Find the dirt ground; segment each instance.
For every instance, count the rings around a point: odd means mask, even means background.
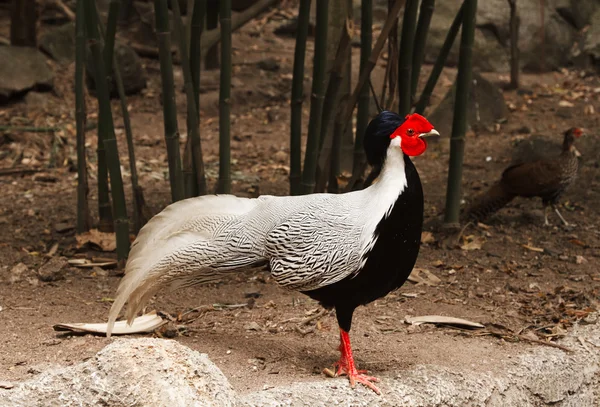
[[[484,358],[491,353],[503,358],[532,346],[545,346],[527,339],[551,342],[598,307],[600,280],[600,188],[598,116],[590,107],[599,109],[600,83],[597,77],[566,71],[523,76],[523,90],[503,92],[512,110],[507,122],[467,136],[464,173],[464,194],[467,199],[495,180],[510,161],[513,142],[526,136],[521,128],[561,141],[561,132],[571,126],[585,127],[588,135],[577,142],[583,155],[579,178],[563,199],[562,212],[575,226],[566,229],[552,216],[553,227],[544,227],[540,201],[518,199],[483,225],[466,227],[461,237],[430,225],[416,266],[437,276],[441,282],[432,285],[407,283],[401,290],[356,311],[352,335],[357,363],[377,376],[393,375],[418,364],[430,363],[493,370],[494,362]],[[0,380],[28,380],[51,366],[76,364],[90,357],[109,342],[105,337],[60,335],[51,328],[58,322],[104,322],[120,278],[115,270],[68,268],[63,279],[49,282],[40,281],[37,271],[53,250],[52,257],[115,257],[111,254],[77,248],[74,233],[76,194],[74,104],[71,82],[74,66],[56,67],[56,90],[41,96],[42,103],[19,101],[0,109],[0,125],[66,126],[59,144],[53,132],[31,133],[0,131],[0,168],[36,168],[42,172],[0,176],[0,344]],[[214,285],[161,294],[148,306],[175,317],[200,306],[160,332],[210,356],[239,391],[249,391],[279,384],[321,378],[321,370],[337,360],[338,333],[334,314],[320,312],[318,304],[303,295],[279,289],[263,271],[251,271]],[[232,123],[233,190],[237,195],[288,193],[289,105],[294,39],[272,35],[273,29],[283,22],[281,15],[273,14],[267,19],[252,22],[235,35]],[[164,146],[158,61],[144,58],[149,81],[146,91],[128,99],[136,142],[138,168],[147,203],[155,213],[169,203],[166,154]],[[426,224],[433,225],[443,211],[449,151],[448,137],[414,160],[424,183]],[[203,73],[201,133],[210,186],[215,184],[218,163],[218,123],[216,111],[218,73]],[[404,324],[404,317],[433,314],[460,317],[485,324],[487,329],[475,332]],[[119,109],[114,103],[128,196],[129,175]],[[454,71],[447,68],[434,95],[434,103],[440,100],[451,85]],[[89,131],[87,151],[91,173],[95,173],[95,131]],[[185,98],[182,92],[177,93],[181,134],[185,135]],[[256,62],[274,57],[281,67],[273,72],[259,69]],[[378,89],[386,66],[383,60],[372,75]],[[95,179],[91,180],[90,200],[91,212],[96,215]],[[485,75],[498,84],[508,81],[505,75]],[[176,85],[182,90],[181,71],[176,69]],[[89,112],[95,112],[95,101],[89,98]],[[450,128],[437,128],[445,136],[450,136]],[[47,168],[51,158],[57,162],[56,168]],[[355,71],[358,49],[354,48]]]

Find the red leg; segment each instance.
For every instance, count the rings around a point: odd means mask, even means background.
[[[371,382],[378,382],[378,378],[366,375],[367,370],[357,370],[353,357],[350,341],[349,333],[340,328],[340,348],[341,356],[339,361],[335,365],[336,369],[336,376],[347,375],[349,379],[351,387],[354,388],[356,382],[360,383],[371,389],[379,395],[381,391]]]

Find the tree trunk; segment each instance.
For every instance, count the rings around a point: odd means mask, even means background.
[[[37,9],[35,0],[12,0],[11,16],[10,35],[11,45],[20,46],[37,47]]]

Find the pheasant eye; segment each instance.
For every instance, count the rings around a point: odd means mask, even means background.
[[[407,131],[408,135],[410,136],[414,135],[414,130],[411,128],[410,127]]]

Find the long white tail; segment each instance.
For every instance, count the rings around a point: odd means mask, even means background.
[[[157,291],[169,285],[173,286],[178,274],[194,271],[199,271],[212,265],[205,263],[210,260],[212,239],[221,225],[253,209],[257,203],[257,199],[241,198],[230,195],[219,195],[193,198],[173,203],[151,219],[141,230],[132,246],[126,266],[125,274],[118,288],[115,300],[109,313],[107,336],[110,337],[115,321],[127,301],[127,319],[130,323],[142,307]],[[204,280],[210,280],[211,276],[209,272]],[[190,248],[189,252],[184,249]]]

